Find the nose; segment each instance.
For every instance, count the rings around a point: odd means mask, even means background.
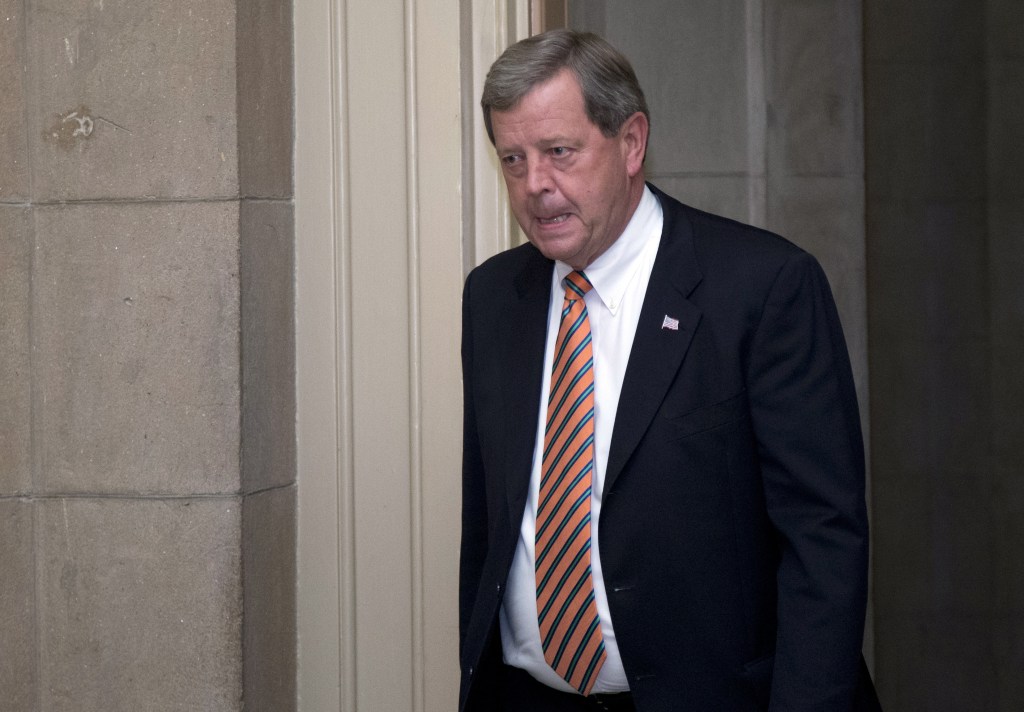
[[[552,191],[553,185],[550,167],[546,161],[542,159],[531,162],[527,169],[526,184],[527,191],[531,195],[540,195],[544,193]]]

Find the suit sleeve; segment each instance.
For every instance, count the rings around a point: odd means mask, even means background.
[[[778,534],[780,557],[777,571],[778,625],[770,710],[847,710],[851,707],[859,669],[867,589],[868,535],[864,492],[864,458],[858,411],[849,359],[836,308],[824,273],[812,256],[801,253],[790,258],[780,270],[769,293],[752,342],[748,378],[751,410],[761,463],[768,514]]]
[[[477,434],[473,392],[473,352],[471,276],[467,279],[463,294],[462,358],[463,380],[463,450],[462,473],[462,529],[461,534],[459,604],[460,636],[460,655],[464,646],[468,623],[475,601],[487,548],[486,498],[482,462]]]

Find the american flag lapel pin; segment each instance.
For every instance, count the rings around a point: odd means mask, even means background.
[[[679,331],[679,320],[671,317],[667,315],[665,315],[661,326],[662,330],[667,329],[675,331]]]

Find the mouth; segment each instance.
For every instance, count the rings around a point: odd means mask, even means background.
[[[540,225],[545,226],[551,226],[563,223],[569,219],[570,215],[567,213],[551,217],[538,217],[537,220]]]

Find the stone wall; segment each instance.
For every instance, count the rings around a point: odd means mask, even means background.
[[[52,710],[292,709],[294,705],[294,523],[295,515],[291,13],[290,2],[73,0],[0,0],[0,268],[0,640],[0,701],[9,712]]]
[[[819,259],[831,283],[845,330],[866,427],[867,375],[864,245],[863,122],[861,7],[859,0],[819,3],[798,0],[758,0],[750,2],[647,0],[639,4],[584,0],[570,3],[570,26],[601,33],[630,58],[649,104],[652,122],[646,169],[648,178],[666,192],[693,206],[776,231],[809,250]]]

